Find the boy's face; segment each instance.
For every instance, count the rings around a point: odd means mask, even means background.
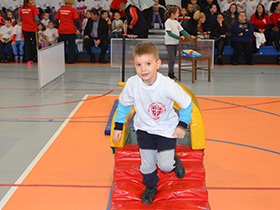
[[[54,28],[54,24],[51,22],[49,22],[48,27],[49,28],[51,29]]]
[[[105,11],[102,15],[102,18],[105,19],[108,17],[108,13],[106,12]]]
[[[20,21],[18,21],[17,25],[22,26],[22,22]]]
[[[120,14],[118,13],[116,13],[114,17],[117,21],[118,20],[120,19]]]
[[[13,14],[10,12],[8,12],[7,15],[7,17],[11,18],[12,20]]]
[[[11,21],[9,21],[5,20],[5,25],[6,27],[10,27],[11,25]]]
[[[161,63],[161,61],[160,59],[156,60],[153,55],[149,54],[145,54],[140,56],[136,55],[134,58],[134,62],[137,75],[142,79],[144,83],[148,85],[152,85],[156,80],[157,76],[157,72],[160,67]]]
[[[89,20],[90,16],[90,12],[87,12],[86,15],[86,16]]]
[[[187,12],[185,8],[182,8],[181,11],[181,13],[183,16],[186,15]]]
[[[45,15],[43,16],[45,20],[48,20],[49,18],[49,14],[45,13],[47,14],[43,14]]]

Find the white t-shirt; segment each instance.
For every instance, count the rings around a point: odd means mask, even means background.
[[[247,1],[246,6],[246,17],[247,21],[250,21],[251,16],[256,12],[256,9],[258,5],[258,2],[254,0],[255,1]]]
[[[15,33],[16,37],[15,40],[18,41],[22,41],[20,40],[22,36],[22,26],[16,25],[15,25],[13,29],[13,34],[12,32],[13,36]]]
[[[11,9],[13,10],[17,8],[20,8],[21,3],[20,0],[15,0],[17,1],[11,0],[9,2],[9,8],[13,8]]]
[[[230,6],[233,2],[231,3],[225,2],[227,3],[224,3],[222,7],[219,8],[221,8],[221,12],[224,12],[228,10]]]
[[[103,0],[101,4],[102,9],[106,10],[110,10],[112,0]]]
[[[176,20],[172,20],[169,18],[168,18],[165,23],[165,44],[168,45],[175,45],[179,44],[179,40],[172,37],[167,34],[167,31],[171,31],[174,34],[178,36],[180,36],[180,31],[184,30],[183,29],[180,23]]]
[[[46,0],[36,0],[35,3],[36,7],[39,8],[43,9],[47,9],[47,7],[49,7],[48,1]]]
[[[238,0],[236,2],[237,7],[237,11],[239,12],[243,12],[246,11],[246,3],[247,1],[246,0],[242,0],[241,2]],[[242,5],[245,1],[245,5],[242,9],[239,5]]]
[[[58,30],[55,28],[52,29],[48,28],[47,28],[44,33],[48,38],[49,41],[51,41],[55,39],[55,37],[59,37]]]
[[[2,34],[3,39],[8,39],[12,36],[13,32],[12,34],[13,30],[13,26],[10,26],[8,29],[5,25],[1,27],[0,30],[0,34]]]
[[[143,130],[151,134],[154,134],[170,138],[175,138],[171,136],[173,135],[175,129],[178,124],[178,116],[173,108],[174,102],[175,101],[182,107],[180,108],[186,109],[190,105],[191,101],[191,97],[177,84],[173,80],[168,77],[164,76],[160,73],[157,73],[157,78],[153,85],[146,85],[138,75],[133,76],[129,78],[124,88],[119,97],[119,100],[122,105],[127,106],[134,104],[135,113],[134,122],[134,126],[135,130]]]
[[[92,8],[93,6],[95,9],[99,9],[102,5],[102,1],[100,0],[93,0]]]
[[[48,27],[48,22],[49,24],[50,19],[47,20],[43,19],[42,18],[41,23],[46,27]]]
[[[59,8],[60,9],[62,5],[65,5],[64,0],[52,0],[51,3],[51,7],[53,8],[54,7],[57,12]]]

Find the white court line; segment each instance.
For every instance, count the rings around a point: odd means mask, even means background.
[[[83,103],[84,101],[89,95],[85,95],[83,99],[79,103],[70,114],[59,128],[47,143],[39,153],[34,159],[31,163],[21,175],[15,183],[13,183],[17,185],[22,183],[22,182],[27,176],[34,167],[38,162],[44,154],[52,144],[64,128],[73,116]],[[2,209],[3,208],[14,193],[18,187],[11,187],[11,188],[6,194],[0,202],[0,209]]]

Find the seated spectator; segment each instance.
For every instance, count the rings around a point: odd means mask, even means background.
[[[204,13],[199,11],[196,11],[193,16],[188,22],[187,26],[187,30],[186,30],[190,35],[197,36],[199,34],[207,31],[207,28],[205,23],[206,19],[206,17]]]
[[[270,33],[272,26],[273,26],[271,21],[269,17],[265,11],[265,9],[264,5],[260,4],[259,4],[255,12],[252,16],[250,20],[250,23],[252,23],[254,27],[254,31],[257,32],[262,33],[265,35],[266,41],[266,45],[268,45],[270,38]]]
[[[178,18],[178,21],[183,28],[185,31],[187,27],[187,23],[190,18],[187,14],[187,10],[184,8],[181,9],[181,14]]]
[[[24,44],[24,38],[22,32],[22,22],[18,20],[20,19],[18,17],[17,19],[17,23],[13,29],[13,34],[12,45],[13,53],[15,56],[15,62],[21,62],[21,63],[23,62],[24,48],[23,50]]]
[[[95,45],[96,46],[101,47],[101,53],[100,53],[98,62],[104,63],[108,63],[107,59],[106,61],[105,59],[105,55],[108,47],[108,43],[107,39],[108,35],[108,26],[107,21],[99,17],[99,14],[97,9],[94,8],[90,10],[90,14],[91,18],[89,18],[84,32],[84,46],[87,52],[90,57],[91,62],[94,63],[95,59],[94,55],[91,50],[91,47]]]
[[[50,14],[46,12],[43,14],[43,20],[42,18],[41,23],[45,26],[43,27],[47,28],[50,20],[49,18]]]
[[[186,8],[188,3],[190,3],[190,0],[181,0],[181,8]]]
[[[223,60],[223,56],[224,46],[226,45],[227,39],[228,38],[230,34],[229,27],[225,25],[224,17],[225,16],[221,13],[217,15],[217,19],[211,24],[211,38],[214,38],[215,42],[215,48],[217,48],[217,53],[216,57],[217,63],[221,64],[222,65],[224,64]]]
[[[226,1],[223,5],[224,6],[220,6],[221,8],[221,12],[223,13],[228,10],[232,3],[234,3],[234,0],[223,0]]]
[[[237,10],[237,5],[235,4],[231,4],[230,8],[225,12],[224,13],[225,20],[225,24],[228,26],[230,31],[231,31],[231,30],[233,23],[237,21],[238,19],[238,14],[239,14]]]
[[[58,31],[54,26],[54,22],[53,21],[49,21],[48,26],[48,27],[45,31],[44,33],[46,41],[47,46],[51,46],[52,44],[57,42],[58,38],[59,38]]]
[[[246,0],[237,0],[236,3],[237,7],[237,11],[240,13],[241,12],[246,12]]]
[[[162,20],[159,12],[160,8],[164,8],[165,9],[162,5],[159,4],[159,0],[154,0],[155,3],[152,8],[153,12],[152,23],[151,25],[153,29],[154,27],[154,25],[157,18],[158,21],[161,29],[162,28],[163,28]]]
[[[46,41],[44,31],[45,33],[45,26],[41,23],[39,23],[37,27],[38,29],[38,45],[39,49],[43,49],[45,47]]]
[[[101,16],[105,21],[106,19],[106,21],[108,25],[108,40],[110,40],[112,36],[112,23],[109,17],[108,16],[108,12],[106,10],[102,10],[101,12]]]
[[[19,0],[10,0],[9,3],[9,8],[12,12],[13,13],[13,17],[16,18],[18,15],[19,9],[21,5],[21,1]],[[2,11],[2,8],[1,9]]]
[[[187,12],[187,15],[191,18],[192,18],[194,13],[193,6],[191,3],[188,3],[186,8]]]
[[[35,3],[36,6],[39,12],[39,18],[42,19],[43,19],[43,14],[46,12],[50,14],[50,10],[51,12],[48,1],[46,0],[36,0]]]
[[[270,37],[271,35],[271,40],[272,42],[278,37],[279,33],[279,29],[278,22],[280,18],[280,2],[275,2],[277,3],[273,3],[271,7],[270,11],[272,14],[270,15],[270,19],[273,25],[273,28],[272,26]]]
[[[55,18],[55,16],[58,10],[63,6],[64,6],[65,3],[64,0],[50,0],[50,6],[52,10],[51,15],[51,19],[54,20]]]
[[[205,13],[209,8],[209,7],[211,4],[215,4],[217,8],[217,12],[220,13],[220,7],[217,1],[218,0],[203,0],[203,2],[202,0],[200,4],[201,8],[201,11]]]
[[[201,7],[198,5],[197,0],[191,0],[191,3],[193,7],[193,12],[196,12],[197,10],[201,11]]]
[[[205,13],[206,17],[206,24],[207,30],[210,30],[211,26],[211,24],[215,22],[217,19],[217,8],[215,4],[211,4],[210,3],[209,8]]]
[[[2,63],[6,63],[11,61],[13,55],[12,52],[12,44],[11,46],[13,36],[12,35],[13,27],[11,24],[11,19],[8,17],[6,17],[5,20],[5,25],[1,27],[0,32],[0,59]],[[7,55],[5,58],[4,50],[4,46],[7,45]]]
[[[257,0],[248,0],[246,4],[246,13],[247,21],[251,21],[250,20],[252,16],[256,11],[256,9],[258,5],[258,4]]]
[[[269,1],[266,7],[267,14],[270,15],[271,14],[270,11],[272,4],[277,2],[278,1],[280,0],[272,0],[270,1]]]
[[[112,23],[112,34],[114,38],[121,38],[123,33],[124,24],[122,20],[121,21],[119,12],[116,12],[114,15],[115,18]]]
[[[233,55],[232,58],[232,63],[233,65],[237,65],[241,54],[244,53],[246,58],[247,64],[253,65],[252,54],[252,41],[253,43],[252,36],[254,31],[254,27],[251,23],[246,21],[246,13],[244,12],[240,12],[238,18],[238,22],[237,20],[234,24],[233,22],[231,33],[231,44],[234,49]]]
[[[16,22],[14,18],[13,12],[11,10],[7,10],[7,18],[8,16],[11,20],[11,23],[13,27],[15,26]]]
[[[258,4],[260,4],[264,5],[265,9],[266,8],[268,4],[268,0],[257,0],[258,2]]]
[[[80,33],[80,38],[83,39],[84,37],[84,31],[86,27],[88,19],[90,18],[90,10],[87,10],[86,13],[86,19],[85,17],[82,23],[82,31]]]

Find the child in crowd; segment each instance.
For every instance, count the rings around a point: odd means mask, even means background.
[[[256,0],[248,0],[246,4],[246,20],[249,21],[250,21],[251,16],[255,13],[258,5],[258,1]]]
[[[38,45],[39,49],[43,49],[45,46],[46,41],[44,31],[45,33],[45,26],[41,23],[39,23],[37,27],[38,27]]]
[[[231,4],[234,3],[234,0],[223,0],[226,1],[223,5],[224,6],[220,6],[221,10],[222,13],[228,10]]]
[[[86,12],[86,19],[85,17],[82,23],[82,27],[81,36],[80,36],[83,40],[84,35],[84,31],[86,27],[88,20],[90,17],[90,12],[88,9]]]
[[[246,0],[237,0],[236,4],[237,6],[237,10],[239,13],[242,12],[246,12]]]
[[[181,10],[181,14],[178,18],[178,22],[180,23],[184,30],[186,30],[186,28],[188,20],[190,20],[190,18],[187,14],[187,12],[186,8],[182,8]]]
[[[54,29],[54,23],[53,21],[49,21],[48,27],[44,33],[46,41],[46,43],[49,47],[50,46],[54,43],[57,42],[58,38],[59,38],[58,31],[55,27]]]
[[[162,27],[162,21],[160,15],[159,10],[162,6],[159,4],[159,0],[154,0],[155,3],[152,8],[153,12],[152,27],[153,29],[154,27],[154,25],[157,18],[158,21],[161,29]]]
[[[43,20],[42,18],[41,22],[44,26],[46,29],[50,20],[49,18],[50,14],[46,12],[43,14]]]
[[[200,12],[201,8],[197,3],[197,0],[191,0],[191,4],[193,5],[193,13],[197,11],[198,9]]]
[[[105,20],[107,21],[108,27],[108,39],[110,40],[112,36],[112,23],[109,17],[108,16],[108,12],[106,10],[102,10],[101,13],[101,17]]]
[[[0,28],[5,25],[4,13],[1,9],[0,12]]]
[[[100,5],[102,9],[107,11],[108,12],[108,16],[110,16],[110,9],[112,0],[102,0],[102,1],[101,5]]]
[[[5,20],[5,25],[1,27],[0,32],[0,59],[2,63],[4,62],[6,63],[11,61],[12,55],[12,44],[11,46],[13,36],[12,35],[13,27],[11,24],[11,19],[8,17],[6,17]],[[4,50],[4,46],[7,45],[7,57],[5,58]]]
[[[78,0],[76,4],[76,8],[79,16],[79,25],[80,25],[79,29],[81,32],[82,28],[82,23],[84,19],[84,15],[87,8],[87,5],[85,1],[83,0]]]
[[[10,0],[9,3],[9,8],[12,12],[14,17],[16,18],[18,14],[19,9],[21,5],[21,1],[19,0]]]
[[[50,14],[50,9],[49,5],[48,0],[36,0],[35,3],[36,6],[39,12],[39,18],[42,19],[43,19],[43,14],[46,12]]]
[[[133,53],[134,62],[137,75],[133,76],[128,79],[124,88],[119,97],[119,101],[115,121],[115,127],[113,133],[113,140],[116,144],[121,139],[123,125],[126,121],[126,115],[131,112],[131,106],[134,105],[135,113],[134,122],[134,126],[136,133],[140,152],[141,162],[140,171],[143,176],[143,183],[146,187],[141,199],[144,204],[151,204],[157,191],[157,184],[159,180],[157,173],[157,165],[163,172],[169,172],[173,170],[178,178],[182,178],[186,175],[184,166],[175,152],[176,144],[176,138],[183,138],[186,134],[186,130],[192,119],[191,112],[193,104],[190,96],[177,84],[174,81],[158,72],[161,65],[161,61],[156,46],[151,42],[141,42],[135,46]],[[179,119],[173,108],[174,100],[181,106]],[[156,113],[152,110],[158,109]]]
[[[14,18],[13,12],[10,10],[8,10],[7,13],[7,18],[8,16],[11,20],[11,23],[13,27],[15,26],[16,22]]]
[[[165,13],[165,19],[167,19],[165,23],[165,43],[168,54],[168,76],[172,79],[177,80],[177,79],[174,74],[174,66],[178,49],[179,42],[179,38],[184,39],[186,35],[187,36],[190,36],[182,27],[178,21],[176,19],[178,18],[179,14],[179,9],[175,7],[170,7]],[[183,35],[181,37],[180,33],[181,34]],[[193,36],[190,37],[194,38]]]
[[[16,18],[17,24],[14,26],[13,31],[13,36],[12,45],[13,53],[15,56],[15,62],[21,62],[21,63],[23,62],[24,48],[23,50],[24,44],[24,38],[22,32],[22,22],[18,20],[20,19],[18,17]]]
[[[122,37],[123,30],[124,24],[122,20],[119,18],[121,17],[119,12],[115,12],[117,13],[114,13],[114,17],[115,17],[112,23],[112,34],[114,38],[118,38]]]

